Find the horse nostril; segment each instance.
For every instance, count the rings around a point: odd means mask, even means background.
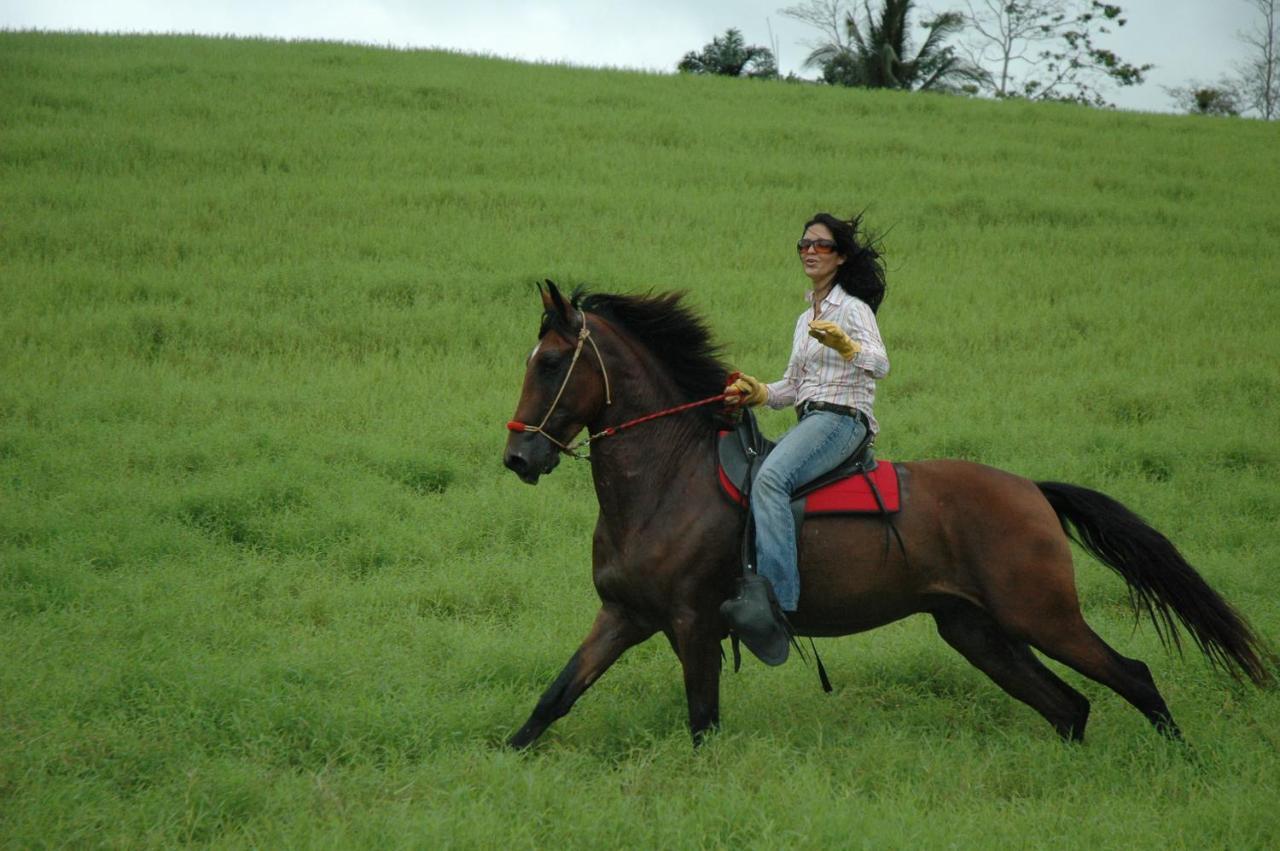
[[[517,474],[522,476],[528,474],[528,461],[522,456],[513,452],[508,452],[504,458],[504,465],[509,469]]]

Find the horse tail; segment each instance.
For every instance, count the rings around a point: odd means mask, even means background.
[[[1182,651],[1175,620],[1180,621],[1209,660],[1235,677],[1242,673],[1260,687],[1273,679],[1262,658],[1274,663],[1276,657],[1261,641],[1241,615],[1203,580],[1166,537],[1113,498],[1086,488],[1058,482],[1036,482],[1039,488],[1058,516],[1067,535],[1126,580],[1135,613],[1145,610],[1152,620],[1163,645]]]

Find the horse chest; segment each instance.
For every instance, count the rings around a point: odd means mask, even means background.
[[[645,582],[637,565],[614,560],[595,563],[593,570],[593,582],[598,593],[602,600],[636,606],[644,602],[648,596]]]

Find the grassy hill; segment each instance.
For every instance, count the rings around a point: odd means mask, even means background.
[[[880,387],[881,455],[897,458],[956,456],[1107,490],[1153,521],[1267,637],[1280,636],[1276,593],[1280,394],[1280,166],[1275,125],[740,81],[609,72],[327,44],[0,33],[0,762],[0,844],[348,846],[977,846],[1274,847],[1280,840],[1280,701],[1161,651],[1149,624],[1134,630],[1123,586],[1086,557],[1076,560],[1087,618],[1119,651],[1148,661],[1195,753],[1166,745],[1115,694],[1065,673],[1095,704],[1086,747],[1071,748],[942,644],[924,618],[823,645],[838,690],[825,697],[802,664],[726,677],[723,732],[696,755],[689,749],[677,662],[661,640],[636,648],[526,757],[500,749],[584,634],[595,608],[588,543],[596,509],[585,465],[564,465],[532,491],[500,467],[502,444],[538,319],[532,281],[546,277],[608,291],[687,289],[738,367],[771,380],[781,373],[806,282],[793,255],[801,224],[815,210],[858,211],[886,234],[890,290],[880,317],[894,372]]]

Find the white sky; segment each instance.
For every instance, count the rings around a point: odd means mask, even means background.
[[[814,77],[816,72],[798,67],[817,32],[778,14],[779,9],[797,0],[644,0],[624,4],[593,0],[481,0],[473,5],[457,0],[127,0],[0,0],[0,28],[113,32],[167,32],[335,40],[401,47],[438,47],[520,59],[561,61],[577,65],[672,71],[684,52],[699,49],[730,26],[740,29],[749,44],[776,45],[780,69]],[[1129,24],[1101,42],[1131,64],[1155,63],[1143,86],[1109,90],[1109,99],[1125,109],[1171,111],[1173,103],[1160,86],[1185,85],[1190,79],[1214,81],[1246,54],[1235,34],[1251,25],[1256,13],[1246,0],[1109,0],[1123,8]],[[923,0],[921,8],[962,8],[961,0]]]

